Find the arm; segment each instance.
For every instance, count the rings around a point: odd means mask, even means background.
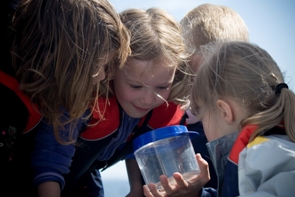
[[[197,177],[188,182],[184,180],[180,173],[175,172],[173,176],[176,181],[176,185],[170,185],[168,182],[168,178],[163,175],[159,178],[163,186],[164,190],[160,191],[159,192],[154,184],[149,184],[144,186],[144,193],[146,197],[159,197],[165,195],[163,196],[172,197],[191,197],[212,196],[210,195],[203,195],[204,191],[203,193],[202,187],[210,180],[210,176],[208,167],[208,163],[202,158],[200,154],[197,154],[196,156],[201,172]]]
[[[259,136],[252,142],[240,153],[239,158],[238,172],[239,182],[239,188],[240,196],[245,197],[250,197],[265,196],[269,197],[280,196],[290,196],[290,194],[295,194],[295,156],[295,143],[273,136],[265,137]]]
[[[38,191],[38,197],[59,197],[60,195],[60,187],[58,183],[56,182],[45,182],[43,183],[42,183],[38,186],[37,191],[38,189],[37,193]]]
[[[52,125],[48,125],[44,119],[38,126],[38,130],[37,135],[35,139],[35,148],[32,154],[32,167],[34,170],[33,178],[33,183],[38,189],[38,195],[41,197],[44,195],[49,195],[48,191],[50,190],[52,195],[57,193],[59,197],[61,191],[65,184],[63,175],[69,173],[69,169],[71,165],[72,159],[75,152],[75,148],[73,144],[69,145],[63,145],[57,142],[54,135]],[[69,129],[70,125],[66,125],[63,130],[59,131],[63,139],[67,138],[69,134]],[[78,131],[82,126],[82,121],[80,121],[75,129],[75,139],[78,135]]]
[[[143,186],[141,173],[137,163],[135,159],[127,159],[125,160],[127,172],[130,186],[130,193],[125,197],[133,197],[131,196],[137,197],[144,196],[143,193]]]

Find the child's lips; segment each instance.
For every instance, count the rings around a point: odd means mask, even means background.
[[[135,108],[141,111],[149,111],[150,109],[141,108],[141,107],[134,106]]]

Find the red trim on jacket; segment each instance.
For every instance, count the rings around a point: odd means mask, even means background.
[[[80,135],[82,138],[90,140],[97,140],[105,138],[117,131],[117,130],[120,125],[120,110],[117,101],[115,97],[110,97],[107,105],[105,105],[106,99],[101,97],[98,102],[99,104],[99,109],[105,110],[102,121],[100,120],[101,116],[98,112],[98,109],[96,108],[92,116],[90,123],[93,124],[97,123],[97,124],[89,127],[83,132]],[[180,106],[173,103],[168,103],[168,105],[165,103],[160,106],[154,109],[151,117],[148,122],[148,126],[152,129],[158,128],[171,125],[176,125],[180,124],[181,119],[184,114],[184,110],[180,109]],[[146,116],[140,120],[139,125],[140,127],[143,123]],[[131,135],[127,138],[130,139]]]
[[[238,164],[239,155],[242,150],[246,147],[249,142],[249,140],[253,132],[257,130],[257,125],[248,125],[244,127],[238,136],[235,142],[229,155],[229,159],[235,163],[236,164]]]
[[[160,128],[166,126],[175,125],[179,125],[183,115],[185,111],[180,108],[180,106],[174,103],[169,102],[168,105],[165,103],[158,107],[153,110],[153,113],[148,123],[148,126],[153,129]]]
[[[89,123],[90,125],[93,124],[93,126],[90,126],[83,132],[79,135],[83,138],[93,140],[102,139],[110,135],[116,131],[120,124],[120,112],[119,107],[117,101],[115,97],[112,97],[108,99],[108,103],[106,103],[106,99],[104,98],[99,98],[98,101],[98,106],[96,106],[93,112],[92,117]],[[103,115],[101,117],[100,111]]]
[[[42,117],[43,116],[39,113],[37,105],[33,105],[30,100],[28,96],[23,93],[19,88],[19,84],[17,80],[16,79],[1,71],[0,72],[0,83],[1,83],[10,89],[19,97],[26,107],[29,113],[28,120],[24,131],[22,131],[22,133],[26,133],[33,129],[40,121]],[[1,95],[4,96],[6,95]]]

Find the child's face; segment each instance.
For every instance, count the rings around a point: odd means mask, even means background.
[[[207,110],[203,115],[201,118],[202,124],[203,124],[204,132],[208,141],[212,141],[219,138],[221,134],[220,131],[220,127],[217,127],[218,123],[216,117],[212,117],[214,116]]]
[[[118,70],[113,80],[114,84],[114,88],[115,94],[120,104],[126,113],[130,116],[134,118],[140,118],[144,116],[151,110],[163,104],[170,94],[172,83],[174,79],[175,74],[176,66],[171,67],[171,62],[163,61],[159,61],[159,59],[145,60],[138,60],[133,58],[129,58],[125,65],[124,69]]]
[[[208,141],[212,141],[229,134],[239,131],[239,126],[242,120],[248,117],[249,115],[246,108],[242,106],[241,105],[240,103],[235,101],[235,100],[227,98],[226,100],[218,99],[215,104],[216,104],[216,107],[214,111],[207,109],[208,110],[204,109],[203,110],[200,116],[203,126],[205,134],[208,140]],[[201,111],[202,109],[202,105],[198,105],[201,106],[200,109]]]

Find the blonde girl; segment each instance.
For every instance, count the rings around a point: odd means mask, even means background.
[[[218,189],[215,194],[208,195],[207,191],[196,184],[186,184],[186,187],[182,187],[182,192],[187,191],[186,196],[224,196],[228,197],[241,196],[292,196],[295,192],[294,186],[295,182],[295,120],[295,95],[288,87],[279,68],[274,60],[265,50],[254,44],[246,42],[227,42],[208,45],[202,49],[204,60],[199,69],[192,90],[192,108],[201,118],[208,141],[207,146],[217,173],[219,181]],[[162,196],[159,192],[152,189],[150,194],[146,189],[146,196]],[[181,191],[174,187],[174,197]],[[193,187],[195,192],[191,192]]]
[[[77,141],[85,146],[77,148],[75,154],[71,168],[71,172],[66,176],[66,184],[64,192],[68,197],[79,192],[86,196],[103,196],[103,189],[100,179],[100,169],[104,169],[120,160],[126,160],[131,188],[131,190],[128,196],[143,196],[141,175],[135,159],[133,155],[132,142],[135,137],[153,129],[169,125],[179,124],[184,113],[180,108],[189,92],[188,67],[186,63],[187,56],[184,50],[184,46],[179,25],[167,12],[161,9],[151,8],[146,10],[140,9],[129,9],[120,13],[121,22],[125,25],[129,32],[131,53],[128,57],[123,68],[117,67],[111,81],[111,88],[107,95],[109,99],[105,99],[104,95],[101,96],[99,102],[105,112],[102,120],[97,125],[82,132]],[[91,192],[85,194],[86,190],[90,190],[91,187]],[[103,108],[105,102],[107,107]]]

